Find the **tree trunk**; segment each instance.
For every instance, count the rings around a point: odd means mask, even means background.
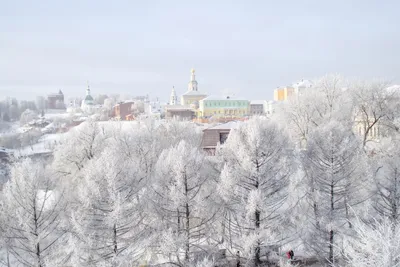
[[[349,228],[352,228],[352,224],[350,220],[349,211],[349,207],[347,203],[347,197],[346,195],[345,206],[346,217],[348,221],[348,224]]]
[[[7,267],[11,267],[9,256],[9,250],[7,245]]]
[[[261,263],[261,261],[260,256],[261,258],[260,251],[260,242],[258,239],[257,242],[255,249],[255,266],[259,266]],[[260,210],[256,209],[255,214],[255,229],[256,233],[258,233],[260,228]],[[257,159],[256,162],[256,170],[258,174],[260,167],[260,165]],[[259,183],[258,178],[255,184],[255,188],[258,189],[259,187]]]
[[[334,263],[334,242],[334,231],[331,229],[329,233],[329,262],[332,267]],[[334,185],[332,181],[330,188],[331,198],[331,216],[333,216],[334,206]]]
[[[117,228],[115,223],[114,222],[113,231],[113,236],[114,252],[115,256],[116,256],[118,251],[117,240]]]
[[[185,259],[188,263],[189,259],[190,241],[190,232],[189,228],[190,218],[189,219],[190,212],[188,203],[186,203],[186,235],[186,244],[185,255]]]
[[[255,265],[258,266],[262,263],[261,262],[260,257],[261,257],[260,252],[260,243],[258,240],[255,249]],[[260,211],[258,210],[256,210],[255,215],[255,221],[256,231],[258,231],[260,227]]]
[[[332,267],[333,265],[334,258],[333,253],[333,248],[334,236],[334,232],[335,231],[331,230],[329,236],[330,234],[329,249],[329,262]]]
[[[185,254],[185,258],[186,264],[189,260],[190,242],[190,214],[189,203],[187,202],[186,201],[185,208],[186,224],[185,228],[186,232],[186,243]],[[187,178],[185,175],[185,194],[187,198],[189,191]]]
[[[36,200],[34,197],[33,204],[33,211],[34,219],[33,217],[34,223],[34,234],[36,237],[37,238],[39,236],[38,231],[38,220],[36,208]],[[38,267],[42,267],[41,260],[41,253],[39,241],[37,241],[36,246],[36,254]]]
[[[395,171],[394,175],[394,179],[395,179],[393,192],[392,194],[394,199],[392,201],[392,237],[394,237],[398,226],[398,198],[397,200],[398,194],[398,189],[397,185],[398,179],[397,180],[398,170],[397,168],[393,171]],[[399,259],[393,255],[395,259],[394,262],[394,266],[398,266],[399,262]]]

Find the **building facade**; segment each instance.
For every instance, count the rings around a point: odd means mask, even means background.
[[[203,136],[201,146],[203,150],[207,152],[212,156],[215,152],[216,147],[225,143],[228,137],[231,130],[237,128],[240,124],[241,122],[234,121],[230,121],[230,122],[225,123],[214,126],[203,130]]]
[[[303,79],[300,81],[296,82],[291,86],[287,86],[279,87],[274,90],[274,101],[285,101],[289,100],[292,96],[300,94],[306,90],[307,89],[313,87],[313,82],[309,80],[305,80]]]
[[[293,84],[294,92],[296,94],[300,94],[306,90],[308,88],[314,87],[313,86],[313,82],[309,80],[306,80],[302,79],[302,80],[297,82]]]
[[[264,106],[264,112],[266,116],[271,116],[274,112],[275,114],[276,104],[278,102],[272,101],[265,101]]]
[[[99,110],[100,110],[101,106],[99,105],[95,105],[93,97],[92,98],[89,85],[88,83],[86,91],[86,95],[81,104],[81,109],[84,113],[89,115],[92,114],[93,114]]]
[[[295,91],[296,90],[292,87],[290,86],[286,86],[284,87],[280,87],[275,89],[274,92],[274,101],[287,101],[290,97],[294,95]]]
[[[265,114],[264,109],[264,105],[265,101],[263,100],[252,100],[254,101],[250,101],[250,115],[263,115]]]
[[[124,101],[126,102],[121,102],[117,104],[113,107],[113,111],[112,114],[115,119],[120,120],[131,120],[132,118],[132,107],[134,103],[133,101]]]
[[[193,68],[191,71],[191,77],[188,86],[188,91],[181,96],[181,105],[185,105],[189,106],[191,105],[198,106],[199,101],[203,99],[208,95],[206,94],[198,91],[198,83],[195,78],[195,71]]]
[[[191,108],[187,106],[179,105],[171,106],[173,105],[170,105],[166,106],[165,114],[165,118],[168,119],[188,120],[191,120],[195,118],[195,111]]]
[[[59,92],[54,94],[49,94],[47,98],[47,108],[50,109],[65,109],[64,98],[63,92],[60,89]]]
[[[198,113],[197,116],[202,118],[219,117],[225,117],[238,118],[245,117],[249,115],[250,108],[249,101],[241,98],[235,98],[227,96],[228,97],[216,96],[210,96],[200,100]]]

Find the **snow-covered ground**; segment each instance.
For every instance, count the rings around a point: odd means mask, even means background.
[[[17,149],[13,150],[15,158],[16,157],[21,157],[35,155],[33,154],[51,153],[57,143],[62,137],[65,133],[58,133],[56,134],[47,134],[43,136],[39,139],[39,142],[31,146],[26,146],[20,149]]]
[[[2,121],[1,123],[0,121],[0,137],[2,134],[6,134],[17,133],[19,130],[20,126],[19,122],[6,122]]]

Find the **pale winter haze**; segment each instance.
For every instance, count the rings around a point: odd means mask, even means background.
[[[61,90],[68,96],[83,95],[87,79],[98,93],[118,92],[139,95],[146,93],[166,100],[173,84],[180,95],[186,90],[187,70],[193,67],[198,70],[201,90],[209,94],[219,94],[226,91],[248,98],[270,99],[274,88],[305,78],[313,79],[326,73],[340,73],[349,77],[366,78],[378,77],[399,83],[400,55],[398,49],[400,42],[400,19],[397,12],[400,8],[400,2],[393,0],[383,1],[346,1],[342,0],[331,2],[313,0],[304,2],[296,1],[219,1],[120,1],[116,2],[96,1],[71,1],[65,2],[43,1],[36,2],[24,1],[2,1],[0,5],[0,95],[27,99]]]
[[[0,267],[290,267],[400,267],[400,31],[400,1],[346,0],[329,1],[210,1],[160,0],[138,1],[0,1]]]
[[[102,108],[90,116],[82,117],[81,113],[38,114],[27,109],[17,122],[1,122],[8,126],[0,136],[1,189],[0,202],[0,266],[22,266],[43,267],[88,266],[119,267],[137,266],[222,267],[242,266],[253,267],[278,266],[349,267],[370,266],[399,267],[400,183],[399,147],[400,133],[400,88],[384,81],[370,80],[352,82],[339,75],[327,75],[315,80],[312,88],[295,94],[291,99],[275,103],[273,112],[224,123],[212,121],[205,123],[191,120],[165,119],[138,116],[134,120],[116,121],[104,116]]]

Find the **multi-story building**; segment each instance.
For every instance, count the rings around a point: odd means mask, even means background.
[[[305,80],[303,79],[300,81],[296,82],[291,86],[287,86],[279,87],[274,90],[274,101],[285,101],[289,100],[292,96],[300,94],[305,90],[309,88],[313,87],[313,82],[309,80]]]
[[[296,94],[300,94],[305,90],[308,88],[314,87],[313,86],[313,82],[309,80],[306,80],[302,79],[302,80],[297,82],[293,84],[294,92]]]
[[[265,112],[266,116],[271,116],[274,112],[275,114],[275,110],[277,102],[273,101],[265,101],[264,106],[264,114]]]
[[[203,136],[201,146],[203,150],[207,152],[211,155],[213,155],[217,146],[220,145],[224,144],[228,137],[231,130],[237,128],[240,124],[241,122],[234,121],[230,121],[230,122],[225,123],[214,126],[203,130]]]
[[[202,118],[219,117],[241,118],[249,115],[250,107],[250,103],[248,100],[241,98],[237,98],[228,96],[224,97],[220,96],[209,96],[199,101],[199,107],[197,116]]]
[[[49,94],[47,98],[47,108],[50,109],[65,109],[64,98],[63,92],[60,89],[59,92],[54,94]]]
[[[121,102],[117,104],[113,107],[113,110],[112,115],[118,120],[131,120],[132,118],[132,111],[133,111],[132,107],[134,104],[134,102],[130,100],[122,102]]]
[[[169,105],[165,107],[165,118],[168,119],[173,119],[186,120],[191,120],[195,118],[195,112],[191,107],[184,105]]]
[[[285,86],[283,87],[279,87],[274,90],[274,101],[287,101],[290,97],[294,95],[295,90],[293,87],[289,86]]]
[[[264,110],[264,106],[265,102],[264,100],[253,100],[251,101],[250,102],[250,115],[261,115],[265,114]]]

